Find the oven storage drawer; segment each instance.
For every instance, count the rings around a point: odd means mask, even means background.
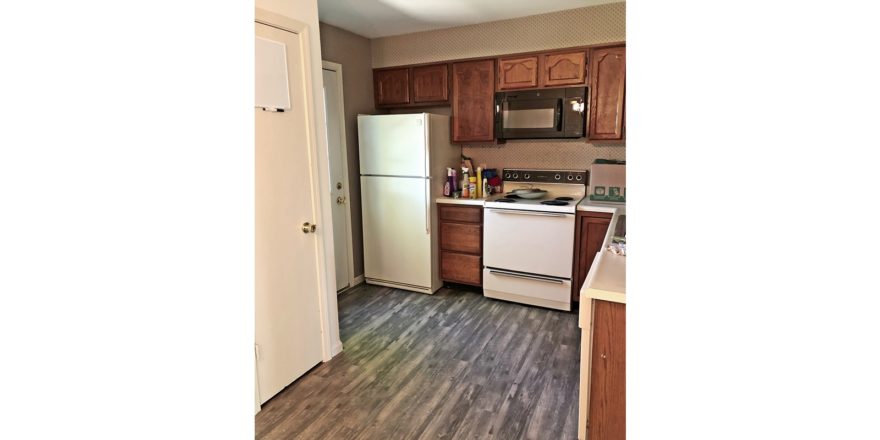
[[[484,213],[484,266],[569,279],[571,278],[574,245],[575,214],[485,208]]]
[[[558,279],[495,269],[486,266],[483,270],[483,283],[484,295],[488,297],[552,308],[563,310],[570,310],[571,281],[567,279]]]

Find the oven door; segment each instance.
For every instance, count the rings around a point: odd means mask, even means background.
[[[502,270],[567,279],[571,278],[574,242],[575,214],[534,211],[525,211],[510,209],[484,208],[484,265],[489,269]]]

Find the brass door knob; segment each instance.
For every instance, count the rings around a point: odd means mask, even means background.
[[[302,226],[302,231],[305,233],[314,233],[316,230],[317,225],[311,224],[309,222],[305,222]]]
[[[341,205],[345,203],[345,197],[343,196],[338,196],[336,200],[336,203],[339,205]]]

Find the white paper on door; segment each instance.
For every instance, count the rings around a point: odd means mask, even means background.
[[[270,110],[290,110],[290,104],[286,51],[286,47],[283,43],[259,37],[256,37],[255,52],[256,67],[255,74],[256,85],[255,96],[255,107]]]

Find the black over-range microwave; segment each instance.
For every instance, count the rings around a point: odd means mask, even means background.
[[[587,87],[582,87],[569,88],[509,91],[495,93],[495,131],[497,139],[536,139],[559,138],[577,138],[585,136],[585,131],[587,116]]]

